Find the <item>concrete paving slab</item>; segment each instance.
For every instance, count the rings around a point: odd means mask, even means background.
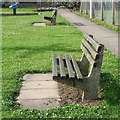
[[[46,23],[34,23],[33,26],[46,26]]]
[[[48,89],[46,88],[51,89],[57,89],[57,82],[51,80],[49,81],[28,81],[30,82],[24,81],[21,89],[24,89],[22,90],[27,89],[37,89],[39,88],[43,89],[41,88]]]
[[[22,89],[20,93],[20,97],[19,95],[18,99],[35,99],[48,98],[57,98],[55,99],[59,98],[58,94],[57,89],[30,89],[24,90]]]
[[[37,80],[45,81],[50,80],[48,81],[52,80],[52,74],[46,73],[48,74],[27,74],[23,76],[23,79],[27,82],[28,80],[28,83],[31,79],[32,81]]]
[[[21,100],[17,102],[22,103],[21,108],[26,109],[38,109],[42,110],[47,109],[54,107],[59,106],[59,100],[55,99],[37,99],[33,100]]]
[[[60,97],[58,93],[58,86],[56,81],[53,81],[51,72],[50,74],[27,74],[24,76],[23,77],[24,80],[22,84],[22,88],[21,89],[20,94],[17,99],[18,99],[19,104],[20,102],[20,106],[21,108],[30,109],[46,109],[51,108],[55,106],[59,106]]]

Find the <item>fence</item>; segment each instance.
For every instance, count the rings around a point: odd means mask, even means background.
[[[109,0],[109,2],[102,2],[104,0],[101,0],[101,2],[94,2],[92,4],[93,17],[101,20],[114,25],[119,25],[119,14],[118,12],[120,8],[120,2],[112,2],[112,0]],[[81,11],[86,14],[90,15],[90,2],[82,2],[81,7]]]

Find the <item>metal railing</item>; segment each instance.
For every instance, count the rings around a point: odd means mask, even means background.
[[[93,2],[92,5],[93,18],[96,18],[101,20],[102,21],[115,25],[119,25],[119,12],[118,14],[120,7],[120,2],[113,2],[113,0],[109,0],[109,2],[101,0],[101,3],[100,1],[98,2]],[[90,17],[90,2],[82,2],[81,7],[80,5],[81,10],[80,11],[84,13],[89,15]]]

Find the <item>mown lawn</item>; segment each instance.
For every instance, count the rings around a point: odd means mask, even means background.
[[[43,73],[52,72],[52,54],[54,53],[58,54],[60,53],[64,54],[73,55],[79,60],[82,56],[82,52],[80,48],[83,36],[83,33],[80,32],[66,21],[58,15],[57,20],[58,26],[32,26],[32,23],[39,22],[48,22],[43,19],[43,15],[51,15],[51,12],[45,12],[37,16],[14,16],[2,17],[2,117],[5,118],[63,118],[118,118],[118,107],[120,100],[120,94],[119,96],[120,87],[118,81],[118,56],[112,55],[110,51],[105,50],[104,55],[101,74],[101,87],[99,90],[101,94],[102,98],[100,101],[103,105],[98,106],[82,105],[74,104],[63,107],[58,107],[43,111],[38,110],[22,109],[19,108],[19,104],[15,100],[19,93],[23,79],[22,80],[22,76],[27,73]],[[5,11],[7,10],[2,10]]]
[[[16,10],[16,14],[19,13],[34,13],[35,11],[35,9],[31,9],[25,8],[21,9],[23,8],[17,8]],[[7,8],[6,9],[2,9],[0,10],[0,14],[13,14],[13,9]]]

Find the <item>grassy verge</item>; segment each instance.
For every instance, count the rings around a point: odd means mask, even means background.
[[[114,31],[119,32],[119,28],[115,26],[108,24],[103,21],[101,21],[97,19],[93,18],[95,19],[92,18],[91,20],[88,15],[78,12],[72,12],[81,17],[85,17],[86,18],[92,22],[94,22],[98,25],[104,26],[105,27],[109,29]]]
[[[3,118],[72,118],[70,117],[77,118],[118,118],[118,108],[120,97],[119,93],[120,87],[118,83],[118,56],[112,55],[110,51],[105,50],[104,54],[103,63],[101,74],[101,87],[99,91],[102,93],[102,97],[101,101],[103,105],[94,107],[89,105],[78,105],[74,104],[63,107],[58,107],[48,110],[43,111],[37,110],[23,109],[19,109],[19,104],[15,100],[19,93],[23,79],[22,80],[22,76],[27,73],[43,73],[52,72],[52,54],[54,53],[58,54],[60,53],[64,54],[73,55],[79,60],[82,56],[82,52],[80,48],[83,36],[84,35],[58,15],[57,20],[58,26],[32,26],[32,23],[37,22],[48,22],[43,19],[43,15],[51,15],[51,12],[47,12],[37,16],[14,16],[2,17],[2,114]]]

